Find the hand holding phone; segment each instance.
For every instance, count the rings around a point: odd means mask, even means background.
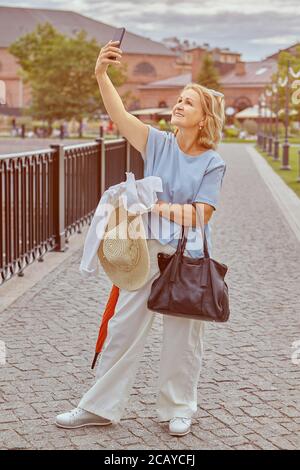
[[[102,74],[106,73],[109,64],[113,64],[118,65],[121,63],[117,58],[121,58],[122,51],[120,48],[121,43],[125,32],[125,28],[119,28],[115,33],[113,40],[110,40],[100,51],[96,64],[95,68],[95,72],[96,78]]]
[[[118,47],[120,47],[125,33],[125,29],[123,26],[122,28],[118,28],[115,32],[111,43],[115,43]],[[109,57],[113,60],[117,60],[114,57],[114,56]]]

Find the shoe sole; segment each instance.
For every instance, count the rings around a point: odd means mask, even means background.
[[[183,433],[181,433],[171,432],[169,430],[169,434],[173,436],[183,436],[189,433],[191,431],[189,430]]]
[[[70,429],[74,429],[83,427],[92,426],[103,426],[112,424],[112,422],[102,423],[91,423],[83,424],[75,426],[71,426],[59,424],[60,423],[55,422],[56,426],[62,428]]]

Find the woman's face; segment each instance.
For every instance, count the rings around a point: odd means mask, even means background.
[[[197,92],[192,89],[187,89],[189,90],[184,90],[178,98],[177,101],[172,110],[171,120],[171,124],[174,124],[176,127],[187,128],[203,126],[203,115],[201,107],[200,98]]]

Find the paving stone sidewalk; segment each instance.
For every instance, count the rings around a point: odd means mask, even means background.
[[[0,315],[0,340],[5,341],[7,349],[7,364],[0,366],[0,448],[50,449],[300,449],[300,364],[292,364],[293,341],[300,341],[300,246],[269,190],[264,183],[246,149],[246,145],[234,144],[222,144],[219,152],[228,164],[219,206],[213,217],[213,257],[230,266],[226,279],[230,289],[231,317],[229,322],[221,325],[207,324],[204,363],[198,386],[198,411],[193,420],[192,432],[181,438],[169,436],[166,423],[158,423],[155,407],[156,389],[162,333],[162,317],[157,314],[142,357],[128,406],[120,424],[101,428],[93,427],[70,430],[58,429],[54,423],[55,415],[76,406],[82,396],[94,382],[95,371],[90,370],[100,319],[111,285],[103,273],[98,279],[84,279],[78,271],[83,249],[76,251],[68,261],[50,273]]]

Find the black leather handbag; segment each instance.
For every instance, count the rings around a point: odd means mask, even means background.
[[[207,321],[222,322],[226,322],[230,316],[228,286],[224,280],[228,267],[224,264],[218,262],[209,257],[205,230],[202,231],[204,243],[204,258],[192,258],[184,255],[185,246],[187,241],[187,233],[188,227],[182,225],[182,230],[181,237],[178,241],[177,249],[174,254],[158,253],[157,257],[160,274],[152,283],[151,290],[147,303],[147,307],[151,310],[163,314]]]

